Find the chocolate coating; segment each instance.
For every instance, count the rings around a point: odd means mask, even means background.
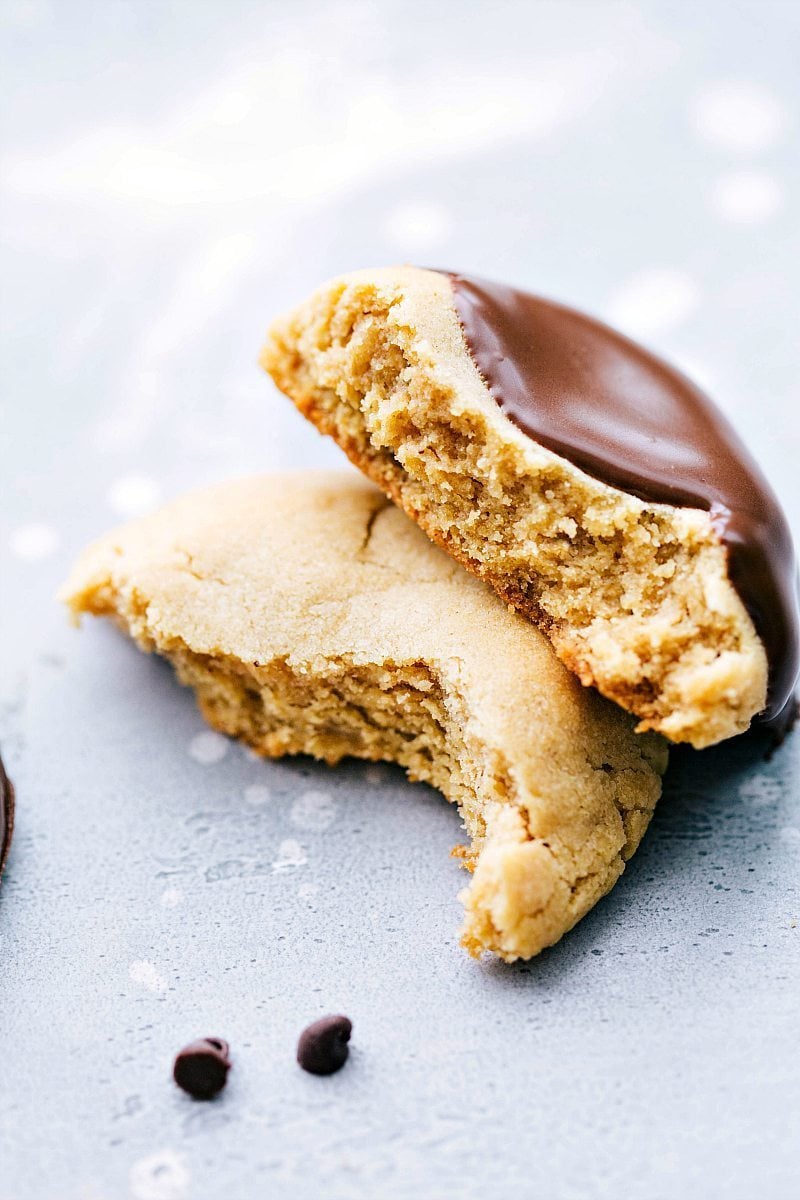
[[[2,871],[10,848],[14,823],[15,797],[13,785],[7,775],[1,757],[0,760],[0,875]]]
[[[790,530],[775,495],[741,440],[710,399],[681,373],[600,322],[567,307],[500,284],[450,273],[454,302],[472,358],[500,409],[528,436],[597,479],[647,501],[707,510],[728,554],[729,577],[750,614],[767,654],[770,674],[766,719],[778,718],[791,698],[799,671],[797,574]]]
[[[313,1023],[304,1030],[299,1040],[297,1050],[297,1061],[304,1070],[319,1075],[329,1075],[339,1070],[347,1059],[349,1051],[348,1045],[352,1030],[352,1022],[344,1015],[331,1015],[323,1018]]]
[[[223,1039],[214,1037],[198,1039],[184,1047],[175,1058],[173,1066],[173,1077],[177,1085],[195,1099],[208,1100],[217,1095],[225,1085],[231,1065],[228,1043]]]

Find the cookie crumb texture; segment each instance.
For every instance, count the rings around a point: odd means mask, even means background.
[[[350,458],[438,543],[546,632],[561,660],[584,682],[639,716],[640,727],[701,748],[743,731],[766,705],[767,659],[751,620],[727,575],[727,556],[707,512],[645,502],[594,479],[524,435],[501,413],[470,357],[453,302],[450,281],[438,272],[400,268],[352,273],[330,283],[270,331],[261,362],[277,384],[321,431],[334,437]]]
[[[373,486],[354,473],[307,472],[231,482],[179,500],[160,512],[109,535],[84,552],[62,594],[73,612],[110,616],[144,648],[170,659],[181,681],[195,688],[201,709],[212,727],[240,738],[265,757],[305,752],[332,764],[347,755],[400,763],[412,779],[429,782],[457,804],[471,843],[462,856],[473,877],[461,896],[466,912],[462,943],[474,955],[491,950],[508,961],[531,957],[560,938],[612,887],[648,826],[666,763],[665,743],[656,735],[635,736],[630,716],[579,684],[561,664],[540,632],[434,545]]]

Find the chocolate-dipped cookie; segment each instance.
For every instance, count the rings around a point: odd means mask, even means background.
[[[261,361],[283,392],[437,542],[545,631],[563,662],[580,678],[640,717],[640,726],[701,748],[745,730],[757,714],[776,722],[791,700],[798,669],[796,569],[788,527],[774,494],[738,437],[709,400],[681,374],[612,329],[576,311],[507,287],[444,272],[399,268],[354,273],[335,280],[271,328]]]

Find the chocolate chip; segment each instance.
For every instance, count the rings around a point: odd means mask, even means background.
[[[352,1022],[344,1015],[331,1015],[314,1022],[303,1031],[299,1040],[297,1050],[297,1061],[304,1070],[317,1075],[327,1075],[335,1072],[343,1066],[348,1056],[348,1044],[352,1029]]]
[[[4,769],[2,760],[0,757],[0,874],[3,869],[11,842],[14,820],[14,788]]]
[[[225,1085],[231,1064],[228,1043],[223,1039],[214,1037],[198,1039],[184,1047],[176,1056],[173,1067],[173,1076],[177,1085],[195,1099],[208,1101],[220,1092]]]

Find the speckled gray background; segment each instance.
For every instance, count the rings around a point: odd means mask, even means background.
[[[677,753],[654,827],[617,890],[564,942],[528,966],[470,962],[457,945],[459,869],[447,855],[459,836],[457,817],[432,790],[407,784],[399,770],[351,764],[332,771],[305,759],[265,765],[204,730],[191,699],[165,668],[98,623],[72,632],[52,598],[74,553],[91,535],[192,485],[250,471],[339,460],[260,375],[253,362],[266,321],[322,278],[348,267],[399,260],[452,265],[528,285],[606,316],[682,364],[713,392],[751,442],[799,527],[798,4],[756,3],[324,3],[2,0],[2,431],[0,740],[20,797],[17,835],[0,895],[0,1200],[411,1200],[445,1197],[670,1200],[791,1200],[799,1194],[800,736],[767,763],[750,738],[703,754]],[[181,1042],[204,1032],[228,1036],[237,1062],[226,1095],[213,1105],[194,1105],[169,1084],[170,1057]],[[293,1062],[295,1037],[306,1021],[337,1008],[354,1018],[354,1049],[346,1071],[325,1081],[303,1075]]]

